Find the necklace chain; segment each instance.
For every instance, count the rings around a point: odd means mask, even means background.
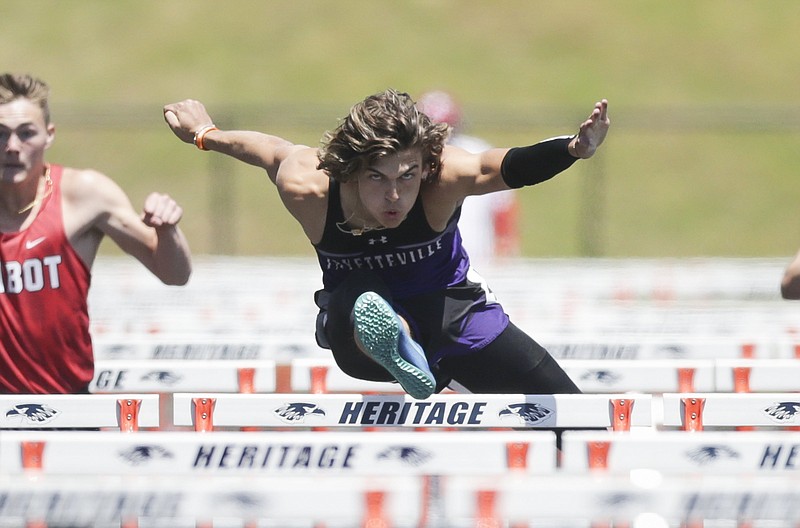
[[[52,193],[53,184],[52,180],[50,176],[50,165],[46,163],[44,174],[46,189],[42,196],[36,198],[29,204],[18,211],[17,214],[22,214],[32,209],[38,205],[46,198]]]
[[[365,226],[361,228],[350,228],[346,227],[348,222],[356,216],[354,211],[348,218],[341,222],[337,222],[336,225],[337,229],[344,233],[348,234],[352,234],[354,236],[360,236],[368,232],[382,230],[387,228],[384,226],[379,226],[375,227],[369,226]]]

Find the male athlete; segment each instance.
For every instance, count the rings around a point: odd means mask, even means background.
[[[45,161],[45,152],[55,140],[55,127],[50,120],[47,83],[27,75],[1,74],[0,79],[0,393],[85,393],[92,378],[94,364],[87,301],[92,266],[102,240],[106,235],[123,250],[139,260],[165,284],[186,285],[191,273],[191,259],[188,244],[177,225],[183,210],[168,195],[153,193],[146,198],[142,215],[136,212],[122,189],[108,177],[96,171],[64,167]]]
[[[599,101],[575,133],[516,148],[494,148],[475,153],[447,144],[449,124],[435,123],[416,106],[410,95],[389,89],[358,102],[335,130],[326,134],[320,149],[294,144],[280,137],[252,131],[219,130],[200,101],[188,100],[164,106],[165,119],[178,138],[203,150],[213,150],[265,169],[290,214],[298,221],[317,254],[322,273],[323,287],[314,297],[319,310],[316,333],[319,345],[330,349],[340,369],[356,378],[378,381],[397,381],[413,398],[424,399],[454,381],[474,393],[577,393],[578,388],[545,349],[513,324],[485,282],[472,268],[458,229],[459,213],[466,197],[538,184],[567,169],[579,159],[590,158],[605,139],[610,124],[606,100]]]

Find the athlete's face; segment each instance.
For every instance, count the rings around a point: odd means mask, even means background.
[[[40,175],[44,157],[44,152],[51,144],[54,137],[54,126],[46,124],[43,112],[40,107],[26,99],[20,98],[5,104],[0,104],[0,181],[13,183],[22,181],[30,174]]]
[[[364,219],[368,221],[372,220],[384,227],[391,228],[399,226],[409,213],[415,202],[419,193],[421,184],[427,174],[423,169],[421,152],[417,149],[411,149],[383,156],[358,174],[358,185],[360,202],[370,217]]]

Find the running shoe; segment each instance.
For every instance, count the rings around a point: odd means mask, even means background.
[[[400,319],[390,305],[380,296],[373,292],[365,292],[356,299],[354,310],[354,318],[356,338],[369,356],[385,368],[400,384],[408,394],[417,399],[425,399],[434,394],[436,383],[421,346],[413,340],[405,329]]]

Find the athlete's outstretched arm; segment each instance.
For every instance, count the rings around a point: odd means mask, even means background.
[[[800,252],[799,250],[785,270],[781,283],[781,294],[784,299],[791,300],[800,300]]]
[[[166,105],[163,110],[165,120],[177,137],[187,143],[193,144],[202,150],[213,150],[233,157],[248,164],[264,168],[273,182],[275,182],[278,168],[293,150],[306,147],[296,145],[282,138],[254,131],[225,131],[217,129],[203,104],[197,100],[188,99],[183,101]]]
[[[475,154],[448,146],[445,151],[446,160],[445,167],[451,175],[456,174],[456,179],[465,181],[464,196],[487,193],[533,185],[546,181],[568,168],[578,160],[592,157],[606,138],[610,124],[608,113],[608,100],[602,99],[595,104],[587,119],[580,124],[577,134],[549,138],[532,145],[507,149],[494,148]]]

